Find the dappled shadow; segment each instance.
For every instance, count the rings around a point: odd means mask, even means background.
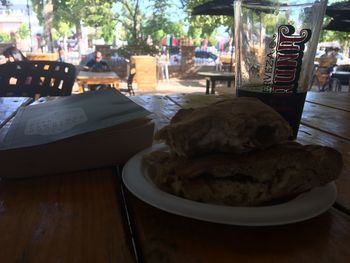
[[[204,87],[205,89],[206,85],[205,80],[201,79],[180,79],[179,78],[178,83],[183,86],[196,87]]]

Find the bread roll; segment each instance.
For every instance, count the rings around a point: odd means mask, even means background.
[[[315,187],[324,185],[339,177],[342,167],[342,159],[341,154],[332,148],[315,145],[308,145],[304,146],[293,142],[289,142],[273,146],[267,149],[243,154],[214,154],[188,159],[172,154],[168,149],[154,152],[145,157],[145,161],[152,179],[157,186],[170,193],[189,199],[202,202],[225,205],[242,206],[251,206],[262,205],[294,196],[309,190]]]
[[[214,152],[231,153],[242,153],[257,149],[263,149],[286,140],[292,135],[292,129],[282,116],[271,108],[255,98],[240,97],[221,101],[208,106],[194,109],[181,109],[172,119],[169,125],[156,132],[155,139],[163,141],[179,156],[188,157],[196,156]]]

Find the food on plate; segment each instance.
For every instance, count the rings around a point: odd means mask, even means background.
[[[329,147],[314,145],[308,145],[304,146],[294,142],[288,142],[276,145],[264,150],[260,150],[244,154],[211,154],[190,159],[177,156],[171,153],[168,148],[151,153],[145,157],[151,178],[156,185],[163,190],[178,196],[197,201],[208,203],[238,206],[256,206],[285,200],[318,186],[324,185],[334,180],[339,176],[342,166],[342,158],[339,152]]]
[[[181,110],[173,117],[169,125],[156,132],[155,138],[165,142],[166,146],[160,150],[148,154],[143,158],[151,179],[160,188],[172,194],[192,200],[209,203],[237,206],[253,206],[264,205],[284,201],[294,197],[315,187],[324,185],[338,178],[343,165],[341,154],[333,148],[316,145],[303,145],[288,140],[292,132],[291,127],[276,111],[256,99],[240,97],[221,101],[202,108]]]
[[[214,152],[237,153],[242,153],[257,149],[263,149],[286,140],[291,136],[292,130],[287,121],[284,120],[282,116],[271,108],[255,98],[240,97],[217,102],[208,106],[194,109],[180,109],[172,119],[169,125],[158,131],[155,136],[156,140],[164,141],[177,155],[188,157]]]

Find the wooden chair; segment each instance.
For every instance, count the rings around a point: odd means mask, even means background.
[[[133,72],[132,70],[127,79],[127,88],[125,89],[120,89],[121,92],[124,92],[129,93],[130,96],[134,96],[135,94],[133,87],[133,81],[135,74],[136,76],[136,71],[134,70]]]
[[[331,91],[332,89],[332,84],[331,75],[335,66],[337,62],[337,58],[333,56],[330,56],[326,57],[322,57],[314,60],[319,64],[314,66],[312,78],[310,85],[309,90],[311,90],[313,85],[317,85],[317,89],[322,92],[325,91]]]
[[[5,97],[30,97],[35,98],[47,96],[66,96],[71,95],[72,90],[75,80],[76,74],[76,70],[74,65],[67,63],[52,61],[18,61],[16,62],[8,63],[0,65],[0,96]]]

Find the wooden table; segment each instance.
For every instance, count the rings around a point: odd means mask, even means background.
[[[211,94],[215,94],[215,87],[216,81],[227,81],[228,83],[228,87],[230,87],[232,81],[234,81],[235,75],[234,77],[234,73],[230,72],[213,71],[211,72],[198,72],[197,74],[206,78],[206,94],[209,94],[210,87],[211,89]]]
[[[77,80],[80,90],[80,92],[84,92],[85,88],[85,86],[90,85],[100,85],[104,84],[105,85],[109,85],[115,88],[119,88],[120,79],[116,73],[112,71],[108,72],[99,72],[85,71],[81,70],[77,76]]]
[[[141,201],[131,194],[121,183],[119,170],[113,166],[93,170],[35,178],[10,180],[0,179],[0,247],[0,262],[183,262],[195,263],[218,262],[291,262],[328,262],[344,263],[350,260],[350,122],[350,93],[310,93],[307,98],[297,141],[304,143],[315,143],[334,147],[342,152],[345,164],[342,174],[337,181],[338,197],[334,206],[328,211],[312,219],[288,225],[264,227],[249,227],[231,226],[200,221],[171,214],[153,207]],[[181,108],[196,107],[209,104],[222,98],[214,95],[207,96],[203,95],[139,96],[130,98],[154,113],[151,116],[159,127],[167,124],[172,116]],[[12,121],[7,121],[0,131],[5,133]]]
[[[335,71],[331,73],[331,80],[337,79],[340,82],[338,82],[340,85],[340,91],[341,89],[341,85],[348,85],[348,92],[350,92],[350,71],[342,71],[338,70],[340,71]],[[336,88],[335,86],[334,88]]]

